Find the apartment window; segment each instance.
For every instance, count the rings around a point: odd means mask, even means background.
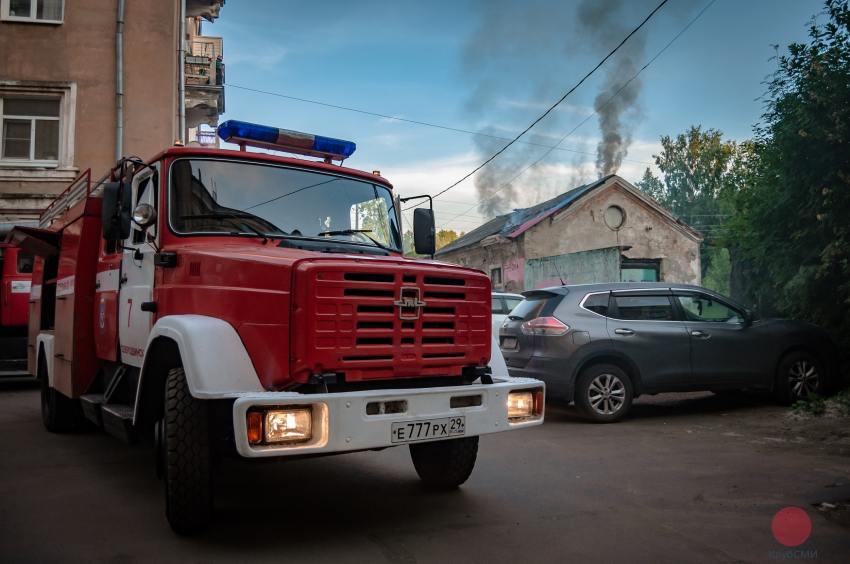
[[[64,14],[64,0],[0,0],[0,16],[3,20],[29,22],[59,24],[63,22]]]
[[[490,268],[490,272],[491,282],[493,287],[501,287],[502,283],[502,271],[501,267]]]
[[[22,162],[47,165],[57,165],[59,158],[60,120],[60,99],[34,98],[0,97],[0,162]]]

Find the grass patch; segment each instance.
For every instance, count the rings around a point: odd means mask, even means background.
[[[798,401],[792,405],[792,412],[796,415],[814,417],[821,417],[825,415],[832,416],[845,417],[850,416],[850,388],[847,388],[831,397],[827,398],[818,395],[814,395],[807,399]]]

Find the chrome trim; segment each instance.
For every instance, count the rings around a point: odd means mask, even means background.
[[[580,308],[592,314],[602,317],[607,320],[622,322],[638,322],[642,323],[646,322],[661,323],[686,323],[686,320],[666,320],[622,319],[606,315],[604,316],[588,309],[584,307],[584,303],[591,295],[608,294],[626,292],[639,292],[672,290],[670,288],[659,287],[655,288],[626,289],[618,290],[612,290],[587,293],[579,305]],[[675,307],[671,302],[671,307],[673,307],[675,313]]]

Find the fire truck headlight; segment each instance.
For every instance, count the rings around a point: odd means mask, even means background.
[[[507,400],[508,421],[514,423],[537,418],[541,416],[543,411],[543,394],[542,389],[532,389],[509,392]]]
[[[272,410],[265,412],[265,443],[269,444],[286,443],[296,443],[309,441],[312,437],[312,411],[310,407],[294,407],[285,409]]]

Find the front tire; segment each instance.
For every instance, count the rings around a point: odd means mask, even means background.
[[[478,450],[479,436],[469,437],[409,445],[410,453],[416,472],[425,486],[432,489],[448,490],[456,488],[468,480],[475,465]]]
[[[822,365],[816,357],[806,351],[797,351],[786,355],[779,364],[777,371],[774,389],[774,395],[780,404],[789,405],[797,401],[809,399],[815,395],[823,395],[825,390],[825,375]]]
[[[175,368],[168,373],[165,394],[165,407],[161,442],[167,518],[172,529],[178,534],[185,535],[196,533],[206,528],[209,524],[213,507],[212,474],[209,415],[206,403],[192,396],[188,387],[183,368]]]
[[[43,425],[51,433],[63,433],[73,430],[76,426],[79,416],[77,411],[78,407],[72,399],[67,397],[50,386],[46,363],[42,353],[39,358],[37,373],[40,384],[41,412]]]
[[[615,365],[603,364],[598,364],[585,369],[577,379],[574,400],[579,411],[587,418],[595,422],[606,423],[619,421],[627,414],[631,406],[633,398],[633,387],[630,379],[624,371]]]

